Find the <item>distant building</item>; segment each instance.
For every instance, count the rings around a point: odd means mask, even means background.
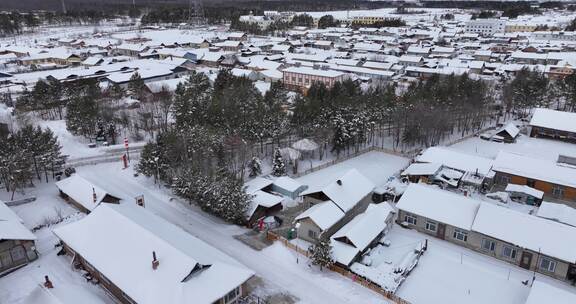
[[[492,35],[496,33],[505,33],[506,22],[505,20],[493,19],[474,19],[476,20],[471,20],[467,22],[465,28],[466,32],[476,33],[487,36]]]
[[[340,72],[321,67],[303,67],[295,66],[283,70],[283,81],[287,88],[294,90],[306,91],[314,82],[320,82],[330,89],[336,82],[345,80],[345,73]]]

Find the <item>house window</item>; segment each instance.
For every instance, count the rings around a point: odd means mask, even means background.
[[[467,238],[468,232],[460,229],[454,229],[453,236],[453,238],[464,242],[467,242]]]
[[[317,237],[317,232],[312,230],[308,230],[308,236],[313,239],[316,239]]]
[[[557,198],[563,198],[564,196],[564,187],[557,185],[553,185],[552,190],[552,195]]]
[[[545,257],[542,257],[539,262],[539,269],[545,271],[550,272],[555,272],[556,262],[552,260]]]
[[[427,222],[426,220],[426,230],[433,232],[436,232],[437,230],[437,223],[433,221],[428,220]]]
[[[20,261],[26,259],[25,249],[20,245],[21,246],[17,246],[11,249],[11,254],[13,261]]]
[[[482,242],[482,250],[490,252],[494,252],[495,250],[496,244],[494,241],[487,239],[483,239]]]
[[[511,180],[510,176],[506,175],[500,175],[499,179],[499,183],[502,185],[506,185],[510,183],[511,181]]]
[[[404,217],[404,221],[410,224],[415,225],[417,224],[417,217],[414,215],[410,214],[406,214]]]
[[[224,298],[224,303],[230,303],[234,301],[240,294],[240,289],[241,288],[237,287],[236,288],[229,292]]]
[[[3,251],[5,252],[0,252],[0,267],[7,267],[11,265],[12,263],[12,259],[10,254],[9,251]]]
[[[532,188],[535,188],[535,180],[529,179],[527,179],[526,184],[528,186]]]
[[[517,252],[516,249],[513,248],[508,246],[504,246],[502,250],[502,256],[509,259],[516,259]]]

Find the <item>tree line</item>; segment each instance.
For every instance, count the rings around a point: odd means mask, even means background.
[[[61,152],[61,147],[58,142],[56,137],[50,129],[44,129],[27,125],[19,130],[10,134],[6,137],[0,138],[0,181],[4,186],[7,192],[11,192],[11,199],[14,199],[14,195],[17,191],[23,192],[26,187],[33,186],[33,179],[49,181],[49,175],[54,179],[55,174],[61,170],[65,162],[65,158]]]

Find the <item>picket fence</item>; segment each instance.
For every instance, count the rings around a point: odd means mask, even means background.
[[[354,282],[371,290],[383,296],[387,299],[397,304],[409,304],[411,303],[405,300],[393,293],[387,291],[383,289],[379,286],[373,282],[337,265],[332,264],[329,268],[329,270],[333,271],[350,279]],[[268,231],[266,235],[267,240],[272,241],[277,241],[281,243],[286,247],[307,257],[309,257],[309,252],[290,242],[285,238],[274,233],[275,232]]]

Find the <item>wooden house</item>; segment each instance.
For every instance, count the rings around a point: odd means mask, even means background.
[[[299,238],[312,242],[316,242],[323,237],[328,238],[350,221],[357,215],[365,211],[372,199],[373,183],[356,170],[352,169],[335,181],[320,189],[310,188],[302,193],[304,204],[310,205],[311,207],[296,217],[295,224]]]
[[[101,204],[91,213],[79,221],[54,229],[54,233],[63,243],[63,252],[72,258],[72,264],[75,268],[82,269],[87,273],[86,278],[99,284],[120,303],[129,304],[137,303],[142,304],[171,303],[176,304],[193,303],[206,304],[216,303],[221,304],[236,303],[246,292],[246,282],[253,276],[254,272],[246,268],[230,257],[171,223],[134,204]]]
[[[5,203],[0,201],[0,277],[18,269],[37,259],[38,255],[35,245],[36,236],[25,227],[21,218],[12,211]]]
[[[95,208],[102,203],[119,204],[120,200],[120,197],[113,195],[83,178],[77,174],[73,174],[73,175],[55,183],[60,192],[60,196],[84,213],[90,213]]]

